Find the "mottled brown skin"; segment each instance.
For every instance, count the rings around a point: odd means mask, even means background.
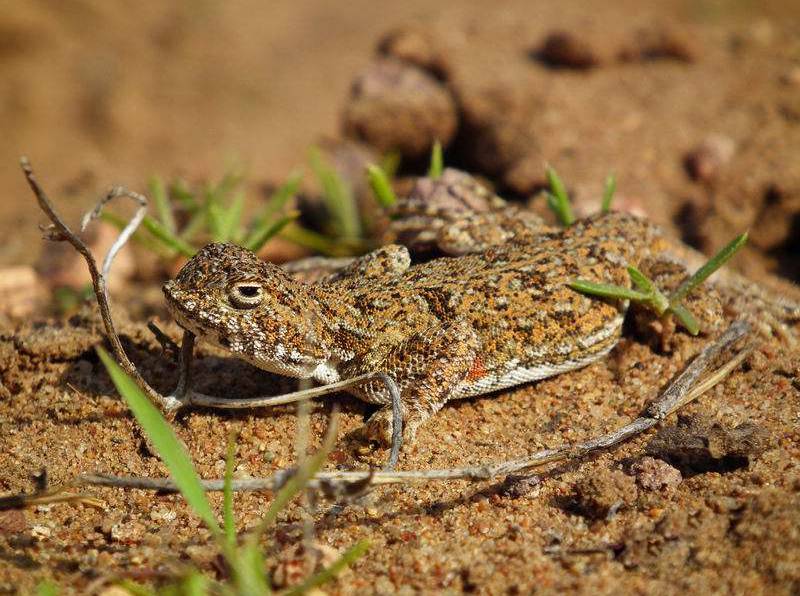
[[[182,326],[257,366],[276,373],[328,383],[370,372],[386,372],[398,382],[403,402],[407,440],[412,438],[418,426],[449,400],[486,393],[581,367],[605,355],[618,341],[626,304],[586,297],[565,285],[576,278],[628,286],[627,266],[664,250],[660,232],[646,221],[627,214],[604,214],[582,220],[566,229],[523,232],[511,243],[461,257],[445,257],[410,267],[407,249],[392,244],[357,260],[343,270],[315,284],[301,283],[277,266],[260,261],[254,254],[237,246],[213,244],[203,248],[164,289],[169,308]],[[369,435],[387,442],[391,432],[390,399],[382,385],[376,382],[358,385],[352,392],[364,400],[384,406],[368,423]]]

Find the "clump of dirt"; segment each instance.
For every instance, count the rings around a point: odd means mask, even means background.
[[[425,155],[436,140],[448,145],[456,129],[456,108],[453,98],[445,87],[428,73],[414,65],[391,58],[382,58],[372,63],[354,82],[351,95],[344,113],[344,129],[346,133],[361,141],[371,144],[380,151],[398,150],[405,156],[414,159]]]
[[[583,514],[594,519],[603,519],[618,511],[620,507],[632,505],[639,496],[634,478],[617,469],[601,469],[579,481],[574,490],[575,507]]]
[[[723,471],[746,467],[752,458],[757,457],[770,447],[770,439],[768,431],[755,423],[745,422],[733,428],[728,428],[715,421],[699,415],[679,415],[677,424],[662,428],[646,447],[649,454],[669,462],[686,474],[710,471]]]
[[[658,491],[670,492],[679,486],[683,479],[681,472],[666,462],[662,460],[651,457],[643,457],[631,465],[631,472],[635,478],[638,486],[645,491],[653,492]]]

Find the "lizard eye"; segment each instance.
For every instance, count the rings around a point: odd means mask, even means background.
[[[240,282],[230,287],[228,293],[230,301],[234,307],[244,309],[253,308],[259,305],[263,299],[263,293],[261,285],[251,282]]]

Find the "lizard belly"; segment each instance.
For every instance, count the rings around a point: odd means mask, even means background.
[[[449,399],[462,399],[482,395],[518,385],[543,379],[581,368],[607,355],[613,348],[616,341],[598,351],[576,359],[553,364],[544,363],[528,366],[512,363],[513,365],[502,372],[489,373],[473,378],[468,377],[457,386]]]
[[[549,350],[550,357],[541,357],[534,360],[515,358],[502,363],[485,362],[483,358],[477,358],[468,374],[456,387],[450,395],[450,399],[459,399],[477,396],[525,383],[547,378],[583,367],[607,355],[617,343],[621,331],[624,313],[620,313],[612,320],[578,342],[571,342],[555,346]],[[578,352],[573,351],[577,344]]]

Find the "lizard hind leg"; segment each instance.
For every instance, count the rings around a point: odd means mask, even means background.
[[[412,442],[418,428],[448,401],[456,388],[468,374],[473,366],[480,349],[480,341],[471,325],[462,319],[443,327],[426,330],[391,348],[382,363],[372,363],[373,370],[381,370],[396,379],[400,389],[404,423],[404,445]],[[384,445],[391,444],[392,428],[392,410],[386,399],[385,388],[376,383],[368,383],[359,388],[359,392],[369,401],[380,403],[384,406],[369,418],[366,428],[367,437]]]
[[[447,254],[457,256],[485,251],[492,247],[513,243],[535,243],[538,236],[557,231],[556,229],[547,225],[537,214],[511,206],[499,211],[469,213],[459,220],[445,225],[439,230],[436,241],[438,248]]]

